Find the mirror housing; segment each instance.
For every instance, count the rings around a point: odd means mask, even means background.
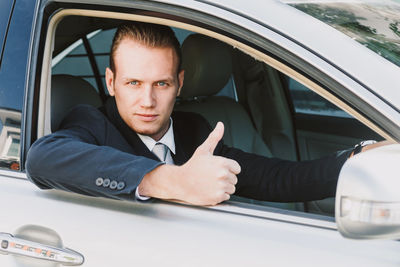
[[[347,160],[340,173],[336,192],[335,217],[339,232],[345,237],[356,239],[376,239],[374,238],[396,239],[400,239],[400,176],[399,172],[400,164],[400,144],[393,144],[369,150],[359,154]]]

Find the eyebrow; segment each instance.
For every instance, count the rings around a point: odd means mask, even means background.
[[[154,82],[162,82],[160,81],[169,82],[173,82],[174,80],[174,78],[170,76],[163,78],[153,81]],[[127,77],[125,77],[121,79],[125,82],[132,81],[136,81],[143,82],[143,80],[132,77],[131,78]]]

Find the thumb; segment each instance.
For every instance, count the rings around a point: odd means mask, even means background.
[[[208,138],[197,148],[197,151],[201,153],[206,153],[213,154],[214,151],[218,143],[222,138],[224,133],[224,125],[222,122],[218,122],[216,126],[213,131],[209,134]]]

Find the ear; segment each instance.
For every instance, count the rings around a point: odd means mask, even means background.
[[[114,86],[114,74],[111,69],[107,67],[106,70],[105,75],[106,85],[110,96],[114,96],[115,95]]]
[[[178,80],[179,86],[177,94],[177,96],[179,96],[182,88],[183,87],[184,75],[184,70],[181,70],[178,75]]]

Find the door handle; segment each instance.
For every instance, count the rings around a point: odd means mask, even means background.
[[[8,233],[0,233],[0,253],[5,254],[26,256],[29,257],[56,262],[68,266],[77,266],[83,264],[84,258],[81,254],[77,252],[67,248],[61,248],[50,246],[16,237]]]

